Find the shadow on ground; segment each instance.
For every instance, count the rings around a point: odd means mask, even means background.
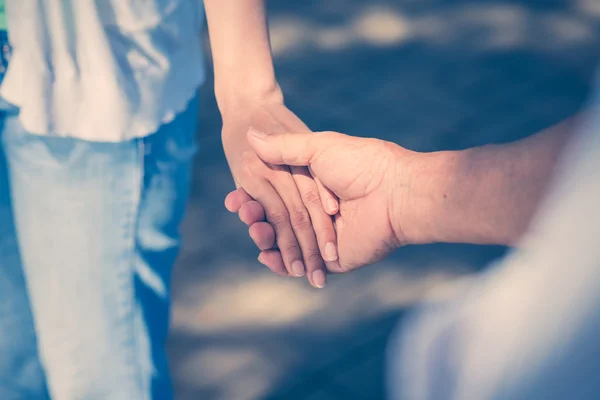
[[[529,135],[576,112],[586,97],[600,50],[600,6],[596,0],[545,1],[449,0],[360,1],[356,0],[300,1],[269,1],[271,30],[279,80],[289,105],[313,130],[333,130],[391,140],[409,148],[424,151],[461,148],[486,143],[507,141]],[[255,261],[257,252],[237,216],[227,214],[221,203],[233,186],[220,143],[220,120],[209,83],[202,90],[200,142],[202,151],[197,162],[192,200],[183,229],[185,243],[173,280],[174,309],[169,347],[176,392],[179,399],[375,399],[383,397],[383,369],[385,342],[399,317],[417,301],[452,294],[492,260],[504,254],[501,247],[438,245],[404,248],[384,262],[349,275],[332,277],[325,291],[312,290],[304,281],[273,277]]]

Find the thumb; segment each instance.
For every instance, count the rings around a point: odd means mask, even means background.
[[[248,132],[248,139],[250,144],[260,158],[267,163],[278,165],[305,166],[311,165],[321,152],[326,149],[328,141],[330,142],[330,132],[314,133],[309,131],[277,134],[270,135],[251,127]]]

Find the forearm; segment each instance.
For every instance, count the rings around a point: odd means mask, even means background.
[[[226,114],[235,109],[239,102],[248,102],[266,96],[281,96],[275,77],[271,53],[264,0],[204,0],[207,17],[215,75],[215,95],[222,114]]]
[[[510,144],[485,146],[461,151],[424,154],[418,162],[414,163],[416,181],[406,189],[410,191],[405,209],[414,211],[418,220],[404,226],[420,226],[413,232],[405,232],[416,243],[437,242],[452,242],[486,244],[514,244],[525,231],[546,189],[560,153],[571,132],[572,121],[567,121],[530,137]]]

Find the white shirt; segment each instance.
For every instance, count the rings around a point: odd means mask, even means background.
[[[551,191],[520,248],[482,277],[469,292],[448,303],[424,307],[405,323],[390,348],[390,366],[388,380],[391,398],[411,400],[440,399],[449,400],[528,399],[600,399],[600,252],[600,86],[597,96],[580,128],[580,134],[569,147]]]
[[[205,77],[200,34],[203,17],[201,0],[6,0],[9,39],[13,50],[9,66],[0,90],[0,95],[7,101],[20,108],[20,119],[25,128],[32,133],[75,137],[92,141],[117,142],[154,133],[160,125],[173,119],[176,114],[184,109]]]

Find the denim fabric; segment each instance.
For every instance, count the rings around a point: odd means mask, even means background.
[[[34,399],[46,397],[45,384],[53,400],[76,399],[170,399],[172,395],[164,346],[168,331],[171,269],[180,245],[178,229],[187,202],[192,161],[196,151],[197,97],[182,114],[150,136],[116,143],[101,143],[69,138],[32,135],[24,129],[18,117],[19,110],[5,105],[0,118],[2,147],[7,163],[0,160],[0,399]]]

